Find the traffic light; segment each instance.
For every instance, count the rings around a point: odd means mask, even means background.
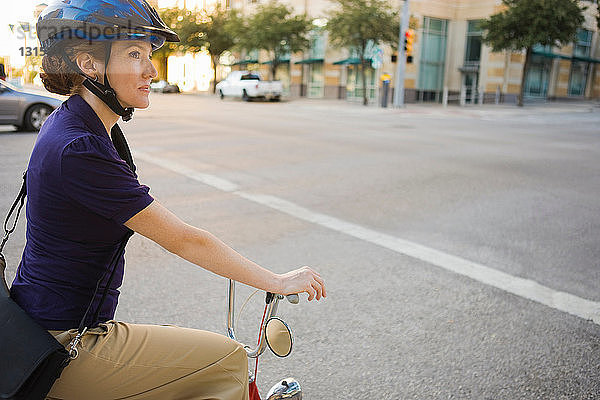
[[[407,63],[412,63],[413,57],[413,49],[415,37],[415,33],[414,29],[410,28],[406,30],[405,35],[404,48],[407,60]]]

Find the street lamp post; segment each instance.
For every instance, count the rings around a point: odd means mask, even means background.
[[[409,27],[409,0],[404,0],[404,3],[402,12],[400,29],[398,51],[397,66],[395,87],[393,104],[395,108],[400,108],[404,107],[404,85],[406,66],[406,53],[404,47],[404,40],[406,32]]]

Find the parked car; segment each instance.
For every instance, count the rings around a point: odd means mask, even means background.
[[[280,100],[283,88],[280,81],[262,81],[259,75],[255,72],[243,71],[233,71],[228,75],[226,79],[220,82],[216,86],[216,90],[222,100],[226,96],[241,97],[244,101],[248,101],[253,98],[266,98],[276,101]]]
[[[151,82],[150,87],[153,92],[170,93],[180,93],[180,88],[175,84],[170,84],[165,80],[161,80],[157,82]]]
[[[64,101],[57,97],[49,96],[26,91],[18,88],[4,81],[0,81],[0,124],[7,125],[14,125],[19,129],[31,131],[38,131],[46,119],[52,112],[56,108]]]

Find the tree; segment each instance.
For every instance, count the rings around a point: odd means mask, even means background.
[[[200,38],[210,55],[213,72],[213,79],[212,92],[216,93],[217,75],[217,68],[220,63],[220,58],[223,53],[233,47],[236,43],[236,37],[237,27],[241,22],[236,11],[223,9],[218,2],[216,8],[210,12],[203,11],[201,17],[201,22],[198,27],[200,34]]]
[[[506,7],[504,11],[495,14],[481,23],[481,27],[484,31],[483,41],[491,46],[493,52],[498,52],[506,50],[515,51],[521,51],[525,50],[526,54],[522,77],[520,92],[518,99],[518,106],[523,106],[523,98],[526,75],[530,62],[533,46],[538,45],[564,46],[574,40],[577,30],[584,22],[583,12],[584,8],[580,7],[577,0],[501,0]]]
[[[368,105],[366,78],[366,68],[372,60],[366,58],[367,45],[391,44],[394,49],[398,46],[399,27],[400,23],[398,13],[392,10],[388,2],[384,0],[335,0],[338,6],[336,10],[329,13],[327,27],[330,40],[334,46],[356,49],[360,60],[360,67],[363,85],[363,104]]]
[[[161,76],[162,79],[167,79],[167,62],[169,55],[176,52],[199,51],[203,43],[198,35],[198,29],[199,15],[191,10],[172,8],[162,9],[159,11],[161,18],[165,23],[169,27],[178,34],[181,42],[167,42],[158,50],[154,52],[153,57],[159,59],[162,65],[161,71],[164,76]]]
[[[272,80],[276,79],[277,69],[284,55],[305,50],[309,44],[308,35],[312,27],[312,21],[306,14],[292,15],[292,9],[273,0],[268,3],[258,6],[255,13],[250,16],[242,28],[239,46],[248,49],[265,50],[269,55],[271,64],[270,69]]]

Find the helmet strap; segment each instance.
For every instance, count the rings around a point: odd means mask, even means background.
[[[66,62],[70,65],[73,70],[84,77],[83,86],[87,88],[92,93],[101,100],[114,112],[121,117],[126,122],[132,119],[134,108],[130,107],[124,108],[119,102],[117,98],[116,93],[108,81],[107,69],[110,57],[111,48],[112,42],[106,42],[106,49],[104,75],[104,83],[99,82],[97,78],[92,80],[86,75],[80,69],[63,50],[63,54]]]

